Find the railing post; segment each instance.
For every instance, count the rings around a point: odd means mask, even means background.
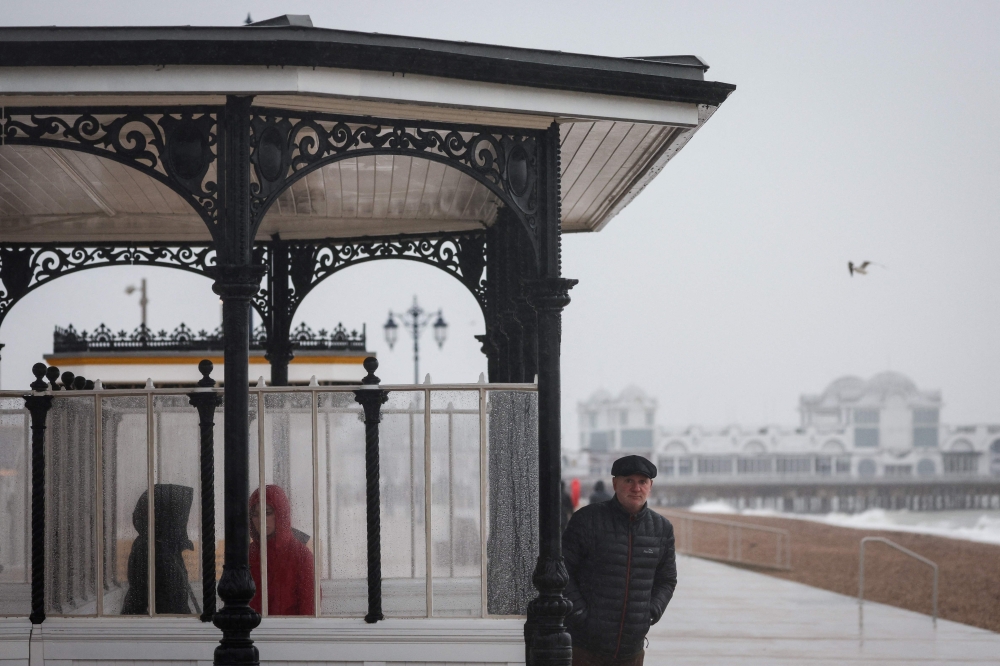
[[[380,479],[379,458],[379,423],[381,419],[381,405],[388,400],[388,392],[379,388],[379,379],[374,373],[378,366],[378,360],[372,356],[364,360],[364,367],[368,373],[362,380],[363,387],[355,392],[355,401],[362,405],[365,416],[365,450],[366,468],[368,575],[368,612],[364,619],[368,624],[384,619],[382,611],[380,525],[380,494],[379,483]]]
[[[31,427],[32,435],[31,446],[32,462],[31,505],[31,558],[32,562],[31,595],[31,612],[29,618],[32,624],[41,624],[45,619],[44,596],[45,564],[45,458],[44,447],[47,413],[51,409],[53,397],[49,395],[37,395],[49,388],[44,379],[47,368],[43,363],[37,363],[31,368],[36,379],[30,386],[34,393],[24,397],[26,408],[31,415]],[[58,368],[52,368],[54,376],[58,378]],[[49,374],[51,381],[56,380]]]
[[[200,390],[188,394],[191,406],[196,407],[199,415],[200,437],[200,449],[201,517],[202,527],[201,531],[203,612],[199,619],[204,622],[211,622],[216,610],[216,555],[214,471],[214,416],[216,408],[222,404],[222,396],[211,390],[217,382],[209,376],[214,367],[212,362],[206,359],[199,363],[198,368],[203,377],[198,383]]]

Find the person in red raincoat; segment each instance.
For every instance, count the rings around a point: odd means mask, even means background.
[[[291,526],[291,507],[285,492],[277,485],[266,485],[266,519],[268,586],[268,615],[314,615],[314,578],[313,556],[305,544],[298,539]],[[250,568],[257,591],[249,605],[260,614],[261,611],[261,574],[259,488],[250,496],[251,526],[252,541],[249,552]]]

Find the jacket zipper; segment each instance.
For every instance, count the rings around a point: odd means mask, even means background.
[[[624,599],[621,619],[616,648],[613,660],[617,659],[622,639],[627,608],[630,584],[631,560],[633,544],[632,525],[635,517],[630,514],[628,529],[628,548],[625,595]]]

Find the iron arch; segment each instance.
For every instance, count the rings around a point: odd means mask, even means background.
[[[390,120],[292,112],[286,110],[252,107],[251,112],[250,162],[256,181],[251,186],[251,206],[254,233],[278,197],[296,182],[316,170],[346,159],[383,155],[404,156],[436,162],[457,169],[489,189],[520,222],[528,236],[537,266],[540,248],[538,229],[541,139],[536,131],[460,125],[409,123]]]
[[[179,269],[211,278],[216,259],[215,247],[207,245],[177,244],[143,246],[130,244],[122,245],[99,245],[95,246],[52,244],[0,244],[0,326],[15,304],[29,293],[60,277],[85,270],[113,266],[139,265]]]
[[[453,234],[412,235],[380,238],[334,239],[289,242],[291,264],[284,273],[290,277],[288,301],[289,321],[300,301],[313,287],[327,277],[349,266],[375,260],[394,258],[416,261],[437,267],[460,280],[473,294],[485,314],[486,308],[485,253],[487,236],[483,230]],[[213,279],[218,253],[213,245],[174,243],[148,245],[134,244],[41,244],[0,244],[0,325],[13,306],[30,292],[60,277],[81,271],[110,266],[136,265],[180,269]],[[254,263],[269,266],[269,281],[251,301],[269,333],[270,316],[274,308],[281,307],[274,299],[272,258],[283,241],[273,240],[255,244]]]
[[[486,266],[486,234],[482,230],[452,234],[403,235],[387,237],[365,237],[353,239],[325,239],[318,241],[283,241],[278,239],[266,244],[268,255],[262,260],[269,265],[269,275],[279,279],[275,264],[284,261],[288,280],[287,307],[287,321],[290,322],[303,299],[324,280],[349,267],[378,260],[399,259],[418,262],[438,268],[459,280],[472,294],[486,316],[486,280],[484,274]],[[258,310],[268,310],[277,306],[273,281],[253,299]]]
[[[217,165],[217,108],[204,106],[153,108],[131,107],[44,108],[5,107],[1,118],[4,144],[45,147],[87,153],[111,160],[135,169],[167,186],[192,207],[215,238],[218,215],[218,184],[211,177],[212,167]]]

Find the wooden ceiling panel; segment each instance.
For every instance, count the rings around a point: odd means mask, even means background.
[[[359,218],[359,169],[358,160],[352,159],[339,162],[327,168],[332,172],[339,172],[340,190],[340,196],[341,218]]]
[[[394,165],[395,155],[378,155],[373,158],[374,164],[374,189],[371,193],[372,204],[371,217],[389,218],[389,203],[392,192],[392,185],[394,178]]]
[[[608,136],[567,194],[572,200],[572,205],[563,210],[568,219],[578,218],[590,208],[592,204],[606,194],[605,189],[613,177],[617,175],[622,165],[633,160],[639,147],[648,136],[653,128],[649,126],[625,125],[623,133],[618,126]]]
[[[574,220],[602,220],[612,207],[627,191],[656,158],[660,151],[676,130],[672,128],[650,127],[650,129],[635,146],[631,148],[628,156],[617,156],[623,158],[610,160],[609,167],[595,182],[595,186],[575,205]],[[604,181],[600,191],[596,192],[596,181]],[[584,208],[584,202],[589,197],[591,202]]]
[[[308,174],[304,179],[306,188],[311,215],[328,216],[326,192],[322,170],[317,170]]]
[[[0,192],[2,192],[3,214],[26,216],[34,215],[83,214],[100,212],[88,195],[53,158],[54,150],[16,146],[4,146],[0,151]]]
[[[402,218],[405,212],[409,183],[414,174],[413,166],[414,158],[403,156],[392,156],[391,160],[393,165],[392,176],[389,187],[388,210],[387,217]]]
[[[484,185],[464,173],[439,162],[399,155],[368,155],[339,161],[305,175],[280,195],[268,213],[267,228],[301,238],[320,230],[329,236],[369,228],[376,234],[395,227],[400,233],[432,227],[437,219],[440,229],[476,228],[493,223],[499,199]],[[45,220],[38,237],[56,238],[57,218],[65,216],[68,229],[86,216],[88,225],[99,225],[101,217],[127,217],[132,225],[148,216],[149,228],[135,229],[136,238],[159,233],[167,241],[173,232],[163,226],[164,220],[177,220],[177,238],[192,236],[194,212],[183,198],[161,182],[122,164],[89,154],[51,148],[0,146],[0,232],[16,228],[20,234],[30,230],[31,219]],[[682,128],[591,120],[563,124],[561,140],[563,230],[582,231],[597,229],[636,191],[635,186],[656,163],[662,167],[664,150]],[[133,228],[110,224],[108,229]]]
[[[426,160],[411,159],[410,173],[407,179],[404,201],[400,216],[407,217],[419,217],[422,213],[422,200],[427,187],[428,181],[431,177],[430,168],[434,163]]]
[[[295,227],[294,218],[314,218],[307,225],[322,224],[316,218],[329,220],[330,229],[338,228],[338,220],[419,220],[421,225],[430,220],[454,221],[477,226],[492,223],[497,205],[497,198],[490,190],[462,172],[439,163],[407,156],[384,155],[352,158],[336,162],[311,173],[296,182],[278,198],[267,215],[275,218],[277,227]]]
[[[586,139],[594,129],[597,123],[591,122],[577,122],[561,126],[561,159],[564,191],[566,180],[574,177],[574,171],[578,172],[582,167],[576,159],[577,154]],[[611,123],[604,123],[605,126]]]
[[[676,134],[686,130],[667,126],[602,121],[571,123],[561,126],[562,172],[562,210],[564,231],[588,231],[602,227],[616,206],[655,165]]]
[[[457,180],[458,172],[438,162],[427,162],[427,171],[419,202],[419,216],[425,218],[433,218],[440,208],[440,203],[446,180],[450,177]]]
[[[605,166],[614,152],[626,137],[632,126],[615,123],[609,123],[605,131],[597,131],[605,129],[595,122],[595,127],[578,152],[573,168],[563,181],[564,203],[564,211],[568,208],[566,199],[574,204],[587,189]]]

